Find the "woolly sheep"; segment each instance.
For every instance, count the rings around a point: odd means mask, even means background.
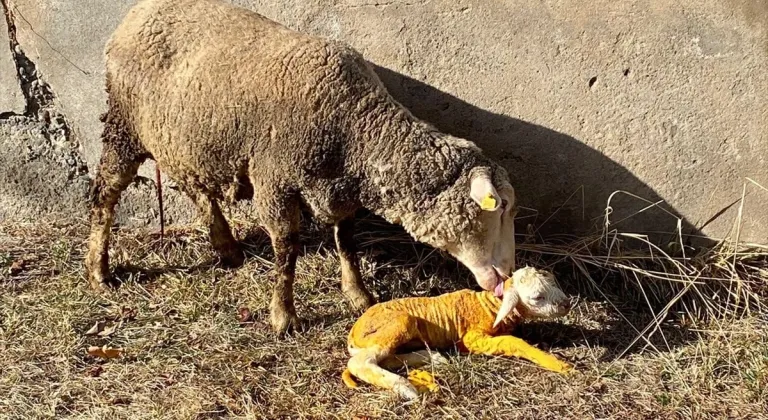
[[[353,237],[354,213],[361,207],[402,226],[417,240],[448,252],[469,268],[482,288],[499,292],[501,283],[492,264],[509,274],[514,268],[514,238],[515,194],[505,170],[485,157],[474,143],[441,133],[418,119],[390,96],[363,57],[346,44],[297,33],[256,13],[219,0],[142,0],[131,9],[105,46],[108,110],[104,115],[100,166],[91,188],[91,229],[86,264],[89,281],[96,288],[109,280],[108,250],[114,207],[144,161],[153,158],[192,200],[210,231],[210,241],[224,263],[236,267],[244,258],[218,205],[251,198],[253,214],[270,235],[275,256],[276,281],[270,306],[271,322],[276,331],[284,331],[297,324],[292,293],[297,254],[300,207],[307,208],[320,221],[334,226],[342,273],[340,286],[350,302],[361,311],[375,302],[362,283]]]
[[[445,359],[438,353],[430,353],[422,349],[438,350],[451,348],[457,344],[460,351],[490,355],[500,355],[524,358],[548,370],[563,373],[573,370],[571,365],[508,334],[523,319],[552,318],[566,315],[570,310],[570,301],[557,285],[552,272],[526,267],[514,272],[512,277],[505,280],[502,300],[487,291],[463,290],[435,297],[399,299],[374,305],[363,314],[353,326],[348,337],[348,350],[351,356],[342,378],[346,385],[353,388],[357,386],[352,376],[379,387],[394,390],[401,398],[412,399],[418,396],[416,388],[405,378],[386,370],[408,365],[411,369],[432,361],[441,362]]]

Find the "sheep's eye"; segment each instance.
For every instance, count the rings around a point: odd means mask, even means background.
[[[540,302],[544,300],[545,296],[541,295],[537,295],[532,298],[532,300],[536,302]]]
[[[508,201],[506,199],[502,199],[501,204],[501,209],[504,210],[506,209],[508,205]]]

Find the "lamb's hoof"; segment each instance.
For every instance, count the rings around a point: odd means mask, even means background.
[[[572,373],[576,371],[575,366],[569,363],[565,362],[561,362],[559,367],[558,368],[558,372],[562,374],[567,374]]]
[[[439,387],[434,378],[429,372],[417,369],[414,369],[409,372],[408,377],[408,381],[419,393],[436,392],[438,391]]]
[[[445,365],[449,364],[449,360],[440,353],[438,352],[430,352],[430,357],[432,364],[437,365]]]
[[[303,328],[301,321],[293,311],[275,308],[271,310],[270,318],[270,322],[274,332],[281,336],[291,332],[301,331]]]
[[[394,385],[393,390],[400,398],[411,401],[419,398],[419,394],[415,387],[406,381],[405,383],[398,383]]]
[[[346,298],[354,310],[361,313],[376,303],[376,301],[374,298],[367,290],[358,288],[351,288],[343,291]]]

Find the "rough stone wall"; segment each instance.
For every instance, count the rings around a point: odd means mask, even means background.
[[[522,203],[521,222],[543,224],[543,232],[576,233],[600,224],[611,196],[611,219],[625,231],[668,232],[677,229],[677,220],[666,212],[682,216],[683,232],[721,237],[730,234],[739,211],[743,212],[740,239],[768,244],[768,193],[747,179],[768,187],[768,73],[768,2],[761,0],[542,1],[416,0],[355,0],[284,2],[269,0],[232,0],[298,30],[347,41],[362,52],[374,65],[393,95],[418,115],[446,131],[473,140],[510,170]],[[86,215],[83,198],[87,178],[96,171],[99,155],[100,116],[105,106],[102,51],[104,42],[134,2],[130,0],[1,0],[12,26],[0,25],[0,218],[13,219],[62,212],[80,217]],[[156,205],[152,183],[131,187],[121,202],[120,220],[136,223],[153,221]],[[16,70],[31,64],[39,87],[46,85],[52,95],[43,94],[42,113],[30,104],[30,90]],[[190,204],[170,189],[167,205],[171,220],[188,220]],[[140,173],[150,178],[153,165],[147,163]],[[664,201],[659,205],[626,219],[651,204]]]

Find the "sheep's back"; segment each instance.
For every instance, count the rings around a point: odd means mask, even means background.
[[[340,115],[368,96],[381,94],[375,78],[355,51],[343,45],[292,31],[255,13],[215,0],[144,0],[132,9],[110,39],[106,47],[108,90],[124,109],[143,145],[159,161],[165,165],[197,171],[201,182],[226,182],[234,171],[241,172],[249,156],[258,156],[261,163],[286,168],[300,161],[321,168],[341,168],[345,162],[325,162],[326,156],[340,160],[338,143],[343,136]],[[212,156],[216,156],[216,163],[205,173]]]

